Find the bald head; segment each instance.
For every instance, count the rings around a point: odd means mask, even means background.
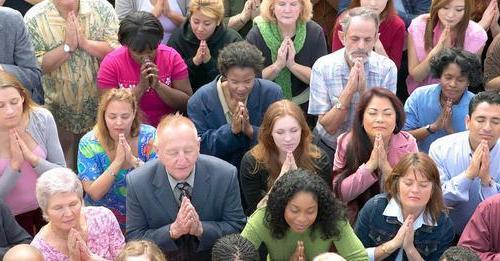
[[[36,248],[32,246],[25,244],[21,244],[13,247],[7,251],[7,252],[4,256],[4,261],[44,261],[44,258],[41,252]]]
[[[157,127],[157,133],[159,142],[167,140],[168,138],[172,138],[177,139],[177,134],[182,133],[188,132],[193,134],[193,138],[197,140],[198,138],[197,131],[195,126],[193,122],[188,118],[178,113],[174,114],[171,114],[163,118]]]

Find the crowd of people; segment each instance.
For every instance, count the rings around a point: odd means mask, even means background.
[[[496,0],[121,0],[34,0],[18,1],[0,0],[0,93],[0,153],[0,260],[68,261],[107,260],[383,260],[500,260],[500,3]]]

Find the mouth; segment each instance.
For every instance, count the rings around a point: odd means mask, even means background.
[[[412,196],[411,196],[407,198],[413,201],[419,201],[420,199],[420,197]]]
[[[307,228],[307,226],[305,225],[297,225],[297,224],[294,226],[296,231],[302,232],[306,230]]]
[[[480,134],[478,135],[482,138],[481,139],[487,140],[491,140],[493,137],[492,135],[486,134]]]

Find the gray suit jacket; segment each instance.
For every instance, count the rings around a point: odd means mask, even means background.
[[[179,207],[171,188],[164,165],[157,159],[148,162],[141,167],[127,175],[127,196],[126,207],[127,213],[126,240],[147,239],[154,241],[163,251],[178,251],[178,245],[169,237],[170,224],[175,221]],[[240,194],[236,168],[227,162],[211,156],[201,154],[196,163],[196,170],[191,202],[199,215],[203,228],[203,233],[199,241],[198,251],[205,251],[210,250],[217,239],[225,235],[240,232],[246,221],[241,204]]]
[[[14,75],[24,86],[30,93],[34,101],[43,105],[43,89],[41,83],[41,71],[37,63],[33,47],[24,23],[23,18],[19,12],[10,8],[0,6],[0,64],[6,72]]]

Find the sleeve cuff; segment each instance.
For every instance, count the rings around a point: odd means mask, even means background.
[[[373,247],[370,247],[372,248],[366,248],[366,252],[368,256],[368,260],[370,261],[374,261],[375,259],[375,249],[377,248]]]

